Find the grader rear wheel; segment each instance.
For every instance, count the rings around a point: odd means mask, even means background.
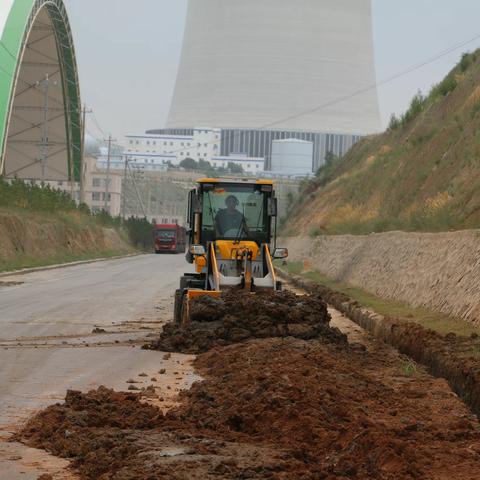
[[[183,289],[179,289],[175,291],[174,310],[174,323],[180,326],[181,322],[182,301],[183,299]]]
[[[182,298],[180,314],[180,325],[183,327],[187,327],[190,323],[189,312],[188,297],[188,296],[185,291],[182,297]]]

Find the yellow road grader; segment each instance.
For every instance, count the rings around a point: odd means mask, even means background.
[[[273,259],[279,259],[288,257],[287,249],[276,247],[277,214],[277,201],[272,180],[223,180],[211,178],[199,179],[195,189],[190,192],[188,206],[188,242],[187,261],[195,265],[195,273],[185,273],[180,279],[180,287],[175,293],[174,320],[177,324],[186,325],[190,321],[189,310],[192,299],[203,295],[220,296],[223,289],[240,289],[253,293],[261,289],[281,290],[282,286],[275,274]]]

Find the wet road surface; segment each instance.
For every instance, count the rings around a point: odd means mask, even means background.
[[[160,352],[145,351],[140,349],[145,339],[157,332],[162,323],[171,319],[173,307],[173,295],[182,273],[190,270],[183,255],[144,255],[9,277],[0,278],[0,440],[4,440],[34,411],[64,398],[67,389],[87,390],[102,385],[124,391],[131,385],[125,382],[135,380],[136,389],[154,384],[167,403],[183,388],[187,388],[195,380],[190,363],[191,357],[184,355],[173,355],[165,360]],[[54,474],[54,478],[74,478],[65,468],[66,462],[17,444],[0,441],[0,476],[1,480],[36,479],[42,473]],[[166,369],[166,374],[158,375],[160,369]],[[161,389],[168,384],[174,387]]]

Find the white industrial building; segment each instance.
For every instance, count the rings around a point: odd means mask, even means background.
[[[282,140],[276,140],[272,142],[272,148],[271,171],[274,174],[289,176],[307,176],[313,174],[313,143],[293,138]]]
[[[232,163],[236,165],[241,166],[244,172],[249,174],[253,174],[260,173],[264,171],[264,165],[265,161],[264,158],[253,157],[249,157],[244,154],[232,154],[228,156],[220,156],[212,157],[210,164],[215,168],[228,168],[229,163]]]
[[[140,135],[126,135],[125,140],[126,147],[124,153],[127,156],[136,164],[142,164],[148,169],[153,169],[154,166],[166,166],[170,164],[178,166],[181,161],[187,158],[191,158],[197,161],[202,160],[210,162],[213,156],[219,155],[220,151],[221,133],[219,129],[204,127],[194,128],[191,135],[144,134]]]

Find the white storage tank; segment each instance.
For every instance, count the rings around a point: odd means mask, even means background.
[[[273,140],[272,144],[271,171],[276,174],[295,176],[307,176],[313,174],[313,144],[314,143],[294,138],[289,139]]]

